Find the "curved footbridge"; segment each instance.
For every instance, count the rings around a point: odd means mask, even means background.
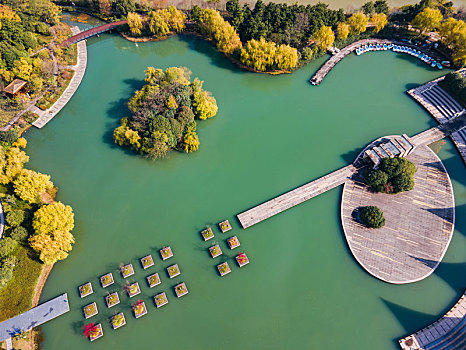
[[[420,330],[398,341],[401,349],[406,350],[451,350],[455,349],[459,350],[466,349],[466,290],[459,301],[441,318],[427,327]]]

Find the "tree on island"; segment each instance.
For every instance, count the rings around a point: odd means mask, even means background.
[[[359,217],[362,223],[363,224],[367,227],[372,228],[380,228],[384,226],[385,224],[385,219],[383,215],[383,213],[378,207],[374,206],[368,206],[360,208],[360,213]]]
[[[123,147],[127,147],[151,159],[163,158],[170,150],[190,152],[196,151],[199,147],[199,139],[196,133],[196,119],[204,120],[215,116],[218,109],[215,98],[208,92],[203,89],[203,82],[196,78],[191,83],[190,78],[191,73],[187,68],[171,67],[164,70],[148,67],[146,71],[146,85],[140,90],[135,93],[128,103],[128,107],[133,114],[128,118],[122,118],[121,125],[114,130],[114,139],[117,144]]]
[[[397,157],[393,158],[383,158],[377,170],[366,171],[364,177],[366,184],[374,190],[378,192],[397,193],[411,190],[414,186],[414,175],[417,170],[414,164],[406,159],[401,157]]]

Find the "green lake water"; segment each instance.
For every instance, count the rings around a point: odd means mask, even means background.
[[[430,116],[404,93],[407,89],[446,73],[428,68],[413,58],[390,52],[372,53],[344,58],[317,88],[307,82],[324,59],[319,60],[290,75],[271,76],[240,71],[204,41],[190,37],[175,37],[158,43],[134,44],[110,34],[88,40],[88,67],[81,86],[63,111],[42,130],[32,130],[27,133],[30,168],[49,174],[60,189],[58,199],[74,207],[76,243],[68,259],[55,265],[40,300],[45,301],[68,291],[71,311],[43,326],[45,337],[44,349],[299,349],[397,349],[396,339],[425,326],[445,313],[459,297],[466,283],[466,170],[454,146],[448,140],[439,153],[452,178],[457,208],[456,230],[443,262],[432,276],[418,283],[397,286],[382,282],[368,275],[350,255],[340,224],[340,206],[341,188],[337,188],[246,230],[241,229],[234,215],[349,163],[363,146],[382,135],[405,133],[412,135],[436,124]],[[166,159],[152,162],[114,146],[111,135],[120,118],[127,115],[125,103],[135,90],[141,87],[146,66],[187,66],[217,98],[219,113],[214,119],[197,123],[201,144],[199,151],[192,154],[171,153]],[[93,301],[98,302],[99,314],[88,320],[103,323],[104,337],[91,343],[82,336],[82,327],[85,323],[81,307]],[[143,294],[130,300],[122,291],[124,283],[118,272],[119,264],[133,262],[136,274],[128,279],[139,282]],[[225,255],[213,260],[206,251],[211,241],[204,243],[198,232],[210,224]],[[230,252],[225,241],[231,234],[221,234],[215,225],[223,219],[229,219],[241,243],[240,248]],[[139,297],[147,303],[148,315],[135,320],[129,306]],[[107,318],[120,310],[126,315],[127,325],[117,331],[110,328]],[[120,291],[121,304],[110,310],[103,301],[107,291]],[[110,271],[114,273],[116,284],[104,290],[99,286],[98,277]],[[170,303],[158,310],[154,306],[151,296],[162,291],[167,293]],[[79,299],[77,285],[92,281],[95,294]],[[247,253],[251,263],[240,270],[232,260],[238,251]],[[145,276],[158,271],[163,283],[152,290],[147,287]],[[182,275],[170,281],[164,270],[170,263],[179,263]],[[154,256],[155,266],[143,272],[137,259],[149,253]],[[220,278],[214,266],[222,261],[229,261],[233,273]],[[178,300],[171,288],[182,281],[186,282],[190,293]],[[157,252],[165,244],[174,249],[175,257],[163,263]]]

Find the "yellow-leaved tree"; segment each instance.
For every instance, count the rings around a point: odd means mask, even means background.
[[[27,201],[31,203],[42,203],[43,201],[41,195],[45,193],[49,190],[53,188],[53,184],[50,180],[50,176],[32,170],[24,169],[13,180],[13,184],[15,193],[22,199]]]
[[[185,146],[184,148],[187,153],[196,151],[199,147],[200,142],[199,141],[198,135],[193,131],[191,132],[187,132],[184,137],[183,141]]]
[[[74,215],[71,207],[59,202],[55,202],[51,204],[43,206],[35,212],[33,220],[33,226],[35,233],[29,239],[30,246],[40,254],[40,259],[47,264],[52,264],[59,260],[63,260],[68,256],[68,252],[72,250],[72,243],[74,243],[74,238],[70,231],[74,228]]]
[[[193,95],[193,111],[196,117],[203,120],[210,118],[216,115],[218,108],[215,98],[206,91],[202,89],[203,82],[196,78],[192,83]]]
[[[444,44],[449,47],[452,51],[452,57],[455,64],[466,65],[466,22],[452,18],[448,18],[440,25],[439,32],[440,35],[443,39]]]
[[[289,69],[293,68],[297,65],[298,61],[298,54],[297,49],[285,44],[282,44],[276,48],[274,60],[276,64],[278,69]]]
[[[433,30],[439,27],[442,20],[443,20],[443,16],[440,10],[426,7],[422,12],[418,13],[412,22],[412,25],[418,28],[423,32],[428,32]]]
[[[383,29],[388,22],[387,17],[384,13],[379,13],[375,14],[371,17],[370,22],[373,24],[374,32],[378,33],[379,31]]]
[[[368,24],[368,17],[361,12],[359,13],[353,14],[347,21],[350,27],[350,34],[354,35],[358,35],[363,32],[365,32]]]
[[[129,27],[131,34],[135,36],[141,35],[141,31],[143,27],[143,24],[140,15],[136,13],[130,12],[129,12],[127,16],[127,23]]]
[[[7,150],[0,146],[0,183],[6,184],[12,181],[14,177],[18,175],[22,170],[25,163],[28,162],[29,158],[24,151],[21,150],[17,147],[11,147]]]
[[[0,19],[4,19],[3,18],[7,19],[11,21],[21,22],[21,19],[15,11],[10,7],[6,5],[0,4]]]
[[[163,9],[149,12],[149,29],[153,34],[162,36],[167,34],[170,32],[181,32],[185,27],[186,18],[185,14],[174,6],[171,6],[167,9]]]
[[[318,46],[320,50],[324,51],[330,47],[333,43],[335,39],[335,36],[333,32],[331,27],[327,26],[322,26],[319,30],[315,32],[312,38],[317,46]]]
[[[241,51],[241,62],[247,66],[251,67],[258,71],[265,71],[274,64],[274,60],[276,48],[276,44],[273,42],[267,42],[262,36],[259,40],[252,39],[247,42],[245,47]]]
[[[339,22],[337,26],[337,37],[339,40],[347,38],[350,32],[350,27],[347,23],[343,22]]]

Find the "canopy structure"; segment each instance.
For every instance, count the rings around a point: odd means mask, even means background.
[[[14,79],[9,85],[4,88],[4,92],[6,92],[12,95],[14,95],[24,87],[27,83],[27,82],[20,79]]]

